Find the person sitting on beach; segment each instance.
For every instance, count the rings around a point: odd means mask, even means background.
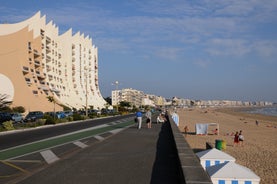
[[[234,137],[234,146],[233,144],[234,148],[236,146],[238,146],[239,142],[239,133],[237,131]]]
[[[158,118],[157,116],[157,124],[160,123],[164,123],[165,121],[165,119],[162,114],[159,114]]]
[[[218,135],[218,130],[217,127],[214,131],[213,129],[213,134],[216,135]]]

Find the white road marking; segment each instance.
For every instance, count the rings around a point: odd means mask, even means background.
[[[76,142],[72,143],[81,148],[85,148],[89,146],[79,141],[74,141]]]
[[[98,135],[97,135],[93,137],[100,141],[104,140],[104,138]]]
[[[46,150],[41,152],[40,153],[46,162],[49,164],[53,163],[59,160],[59,158],[50,150]]]
[[[121,131],[125,129],[121,128],[118,128],[120,129],[116,129],[109,131],[109,132],[113,134],[119,133]]]

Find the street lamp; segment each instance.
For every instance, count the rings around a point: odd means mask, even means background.
[[[87,119],[88,115],[88,72],[91,71],[91,70],[87,68],[87,66],[84,67],[85,73],[84,72],[85,78],[85,86],[86,90],[85,88],[86,91],[85,98],[86,96],[85,101],[85,115]]]
[[[87,82],[87,71],[85,74],[85,78],[86,82],[85,80],[86,84],[86,96],[85,94],[86,98],[86,103],[85,101],[86,105],[85,103],[86,107],[86,119],[88,116],[88,92],[87,85],[88,87]]]

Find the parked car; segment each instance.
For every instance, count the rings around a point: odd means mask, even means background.
[[[32,111],[28,113],[24,120],[26,122],[31,121],[35,121],[35,120],[43,118],[43,112],[39,111]]]
[[[22,115],[23,114],[17,113],[12,113],[11,116],[12,121],[16,122],[14,123],[23,122],[23,118],[24,119]]]
[[[73,116],[73,112],[71,111],[64,111],[64,113],[66,117]]]
[[[61,119],[66,117],[65,113],[62,111],[58,111],[56,112],[45,112],[45,115],[50,115],[48,116],[54,117],[58,119]]]
[[[0,112],[0,123],[2,124],[4,122],[12,120],[11,114],[7,112]]]
[[[60,111],[56,112],[56,117],[59,119],[65,118],[66,116],[64,112],[63,111]]]

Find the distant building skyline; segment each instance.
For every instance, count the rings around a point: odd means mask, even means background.
[[[223,100],[202,100],[186,99],[177,97],[173,97],[170,99],[166,99],[165,97],[159,96],[152,94],[146,94],[145,92],[138,90],[130,88],[124,88],[122,89],[113,90],[112,92],[112,96],[111,97],[113,106],[118,106],[122,101],[128,102],[137,107],[143,106],[158,107],[172,106],[171,105],[178,107],[202,107],[200,108],[207,107],[237,107],[248,106],[246,107],[255,106],[272,106],[274,102],[260,101],[245,101]]]

